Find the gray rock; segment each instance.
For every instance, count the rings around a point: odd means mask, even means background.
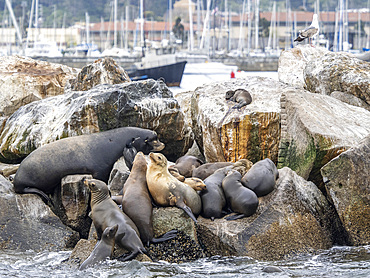
[[[122,189],[125,183],[128,178],[130,173],[129,169],[126,164],[123,156],[114,164],[112,171],[111,171],[108,183],[108,187],[111,192],[112,195],[118,195]]]
[[[1,144],[0,149],[1,154],[0,159],[13,162],[18,161],[26,156],[33,150],[40,146],[61,138],[102,131],[124,126],[135,126],[154,130],[158,133],[160,140],[167,145],[163,152],[169,159],[183,155],[193,142],[189,138],[189,130],[184,120],[184,114],[168,89],[163,83],[151,80],[136,82],[130,82],[114,85],[99,85],[88,91],[77,91],[31,103],[20,108],[9,118],[0,137]]]
[[[345,93],[339,91],[335,91],[331,93],[330,96],[335,98],[341,101],[351,105],[356,106],[363,108],[364,108],[369,111],[370,111],[370,105],[366,103],[366,102],[351,94]]]
[[[343,226],[348,234],[350,244],[358,246],[370,244],[370,184],[369,180],[370,170],[370,134],[355,146],[348,150],[342,153],[337,157],[325,165],[321,170],[322,176],[324,177],[325,185],[328,195],[331,199],[338,213]]]
[[[15,56],[4,56],[0,58],[0,116],[9,116],[20,107],[34,101],[40,100],[52,96],[59,95],[64,93],[64,87],[68,80],[76,77],[78,71],[67,66],[36,60],[27,57]]]
[[[20,195],[13,192],[11,183],[0,175],[0,249],[4,249],[25,251],[31,249],[37,252],[48,250],[49,251],[58,251],[73,248],[79,239],[79,234],[63,224],[60,220],[42,200],[38,196],[30,194]]]
[[[349,105],[331,97],[323,95],[310,93],[303,90],[291,90],[283,93],[281,99],[281,133],[278,168],[288,167],[295,171],[304,178],[312,181],[324,191],[320,169],[322,166],[342,152],[356,145],[356,143],[370,133],[370,112],[361,108]]]
[[[335,212],[319,189],[311,182],[306,181],[288,167],[279,170],[280,177],[277,182],[277,188],[267,196],[259,198],[260,203],[256,213],[250,217],[228,222],[225,218],[212,220],[198,217],[198,238],[204,247],[207,256],[218,255],[226,255],[249,256],[256,259],[271,260],[281,259],[292,254],[330,248],[336,239],[343,243],[343,239],[339,237],[336,230],[339,219]]]

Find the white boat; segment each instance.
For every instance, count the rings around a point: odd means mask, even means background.
[[[61,57],[63,56],[61,52],[58,47],[56,42],[46,41],[38,41],[34,43],[33,47],[26,48],[25,51],[25,56],[32,57]]]

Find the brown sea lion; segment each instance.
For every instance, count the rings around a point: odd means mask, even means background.
[[[239,89],[227,91],[225,96],[226,100],[229,100],[238,103],[238,104],[231,108],[238,108],[238,109],[251,103],[252,102],[252,98],[250,93],[247,90],[240,88]]]
[[[274,190],[279,174],[278,170],[274,163],[267,157],[266,159],[256,162],[242,178],[241,181],[244,186],[250,189],[256,193],[258,197],[264,196],[268,194]]]
[[[185,181],[185,177],[181,175],[177,169],[175,168],[168,167],[168,169],[171,175],[172,175],[180,181],[184,182]]]
[[[200,179],[195,177],[185,178],[184,183],[186,184],[192,188],[196,191],[201,191],[206,190],[206,186],[204,182]]]
[[[106,184],[102,181],[94,179],[85,179],[84,184],[88,186],[91,192],[91,209],[92,219],[97,232],[98,238],[100,241],[103,231],[108,227],[118,224],[118,229],[115,238],[115,243],[119,246],[131,252],[132,253],[122,260],[128,260],[136,257],[140,253],[147,253],[140,239],[139,231],[134,223],[117,205],[111,198],[109,190]]]
[[[206,163],[194,169],[192,175],[194,177],[200,178],[200,179],[204,180],[209,176],[219,169],[228,166],[233,165],[233,162],[214,162],[212,163]]]
[[[150,242],[161,242],[176,237],[176,231],[170,232],[159,238],[154,238],[152,212],[153,211],[151,198],[148,189],[146,180],[147,162],[143,152],[138,152],[134,159],[131,172],[123,187],[122,208],[123,212],[134,222],[139,231],[141,239],[144,245],[149,246]]]
[[[170,174],[168,170],[168,162],[165,156],[159,153],[150,153],[149,156],[150,160],[147,171],[147,184],[151,195],[157,205],[164,206],[177,206],[185,211],[193,221],[197,222],[195,215],[199,214],[201,210],[201,200],[197,192],[187,185],[177,179]]]
[[[14,187],[16,193],[34,193],[39,195],[47,201],[51,202],[47,194],[51,194],[60,183],[64,176],[75,174],[90,174],[95,178],[107,182],[114,163],[121,157],[125,147],[128,143],[138,151],[142,151],[147,154],[151,151],[158,151],[164,149],[164,144],[158,141],[156,132],[150,130],[134,127],[123,127],[107,131],[86,135],[77,136],[61,139],[38,148],[26,157],[21,163],[17,171],[13,181]]]
[[[233,211],[237,213],[237,215],[230,216],[225,219],[232,220],[239,219],[243,217],[247,217],[252,215],[256,212],[258,205],[259,201],[257,195],[251,190],[247,188],[242,185],[241,180],[242,176],[238,171],[234,170],[230,170],[226,176],[223,180],[222,185],[223,191],[224,191],[227,203]]]
[[[106,228],[103,233],[100,241],[98,241],[89,257],[83,262],[79,268],[79,270],[82,270],[99,262],[107,258],[111,259],[113,253],[115,242],[115,236],[117,232],[118,228],[118,224],[115,225],[110,227]]]
[[[192,177],[192,170],[196,168],[205,163],[196,157],[191,155],[186,155],[177,159],[174,165],[169,166],[169,169],[174,168],[178,170],[179,174],[185,177],[186,178]]]

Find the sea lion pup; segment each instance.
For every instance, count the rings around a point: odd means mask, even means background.
[[[206,190],[206,186],[204,182],[200,179],[195,177],[185,178],[184,183],[186,184],[192,188],[196,191],[202,191]]]
[[[52,194],[54,190],[60,183],[62,178],[68,175],[77,174],[90,174],[96,179],[108,182],[109,176],[114,164],[122,155],[124,149],[129,142],[138,151],[142,151],[147,154],[151,151],[158,151],[164,149],[164,144],[158,141],[156,132],[150,130],[134,127],[122,127],[102,132],[65,138],[42,146],[30,153],[21,163],[13,181],[15,193],[34,193],[40,195],[46,201],[52,203],[47,194]]]
[[[186,178],[192,177],[192,171],[196,168],[205,163],[196,157],[191,155],[186,155],[177,159],[174,165],[169,166],[168,168],[174,168],[178,170],[179,174],[185,177]]]
[[[258,197],[264,196],[268,194],[274,190],[279,174],[278,170],[274,163],[268,158],[266,158],[255,163],[246,174],[242,177],[241,181],[244,186],[250,189],[255,192]]]
[[[115,225],[110,227],[106,228],[103,233],[100,241],[98,241],[90,255],[81,265],[78,270],[82,270],[99,262],[107,258],[111,259],[113,253],[115,242],[115,236],[117,232],[118,228],[118,224]]]
[[[206,163],[194,169],[192,175],[194,177],[200,178],[200,179],[204,180],[209,176],[215,172],[217,170],[224,167],[229,166],[235,164],[232,162],[214,162],[212,163]]]
[[[234,108],[232,109],[238,108],[238,109],[251,103],[252,102],[252,98],[250,94],[247,90],[240,88],[239,89],[227,91],[225,96],[226,100],[230,100],[231,101],[239,103],[231,108]]]
[[[227,203],[233,211],[237,213],[236,215],[230,216],[225,219],[230,220],[234,220],[253,215],[256,211],[259,203],[257,195],[251,190],[247,188],[242,185],[241,180],[242,176],[238,171],[234,170],[230,170],[226,176],[223,180],[222,185],[225,195]]]
[[[225,214],[223,211],[226,205],[226,199],[222,187],[222,182],[228,172],[232,166],[228,166],[217,170],[211,175],[204,180],[204,182],[207,186],[206,190],[202,191],[200,195],[202,202],[202,211],[201,215],[206,218],[210,218],[212,221],[216,218],[222,218]]]
[[[149,194],[146,180],[147,162],[143,152],[138,152],[134,159],[132,169],[128,178],[123,187],[122,208],[123,212],[134,222],[139,231],[141,240],[145,246],[149,246],[150,242],[156,243],[165,241],[176,237],[176,231],[171,231],[158,238],[154,238],[153,225],[153,218],[152,214],[153,210],[151,198]]]
[[[176,206],[184,210],[194,222],[197,222],[195,215],[199,215],[201,208],[201,200],[197,192],[187,185],[177,179],[170,174],[168,170],[168,162],[165,156],[160,153],[151,153],[149,155],[150,161],[147,170],[147,183],[149,191],[156,204],[162,206]]]
[[[88,186],[91,192],[91,200],[90,204],[91,208],[92,219],[97,232],[98,238],[100,240],[103,232],[107,227],[117,225],[119,226],[115,237],[115,243],[122,248],[132,253],[123,259],[125,261],[134,258],[140,253],[147,253],[140,239],[139,232],[135,224],[117,205],[111,198],[109,190],[106,184],[102,181],[94,179],[84,179],[84,184]]]

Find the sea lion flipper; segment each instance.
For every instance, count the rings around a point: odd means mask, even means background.
[[[152,238],[151,242],[154,243],[158,243],[162,242],[175,238],[177,235],[177,230],[172,230],[170,231],[169,231],[157,238]]]
[[[23,193],[25,194],[29,193],[34,194],[36,194],[43,198],[46,203],[52,205],[53,205],[53,203],[49,196],[44,192],[36,188],[30,187],[26,187],[23,189]]]
[[[183,201],[177,201],[176,204],[176,206],[184,210],[195,223],[197,223],[197,221],[195,217],[190,208],[186,205],[185,204]]]
[[[240,219],[246,216],[243,214],[234,214],[236,215],[232,215],[225,218],[227,221],[235,220]]]

